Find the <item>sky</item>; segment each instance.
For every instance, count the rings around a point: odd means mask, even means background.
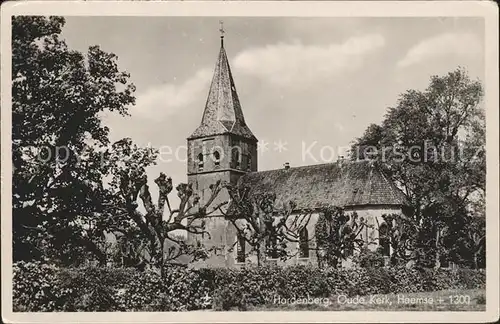
[[[259,141],[258,170],[280,169],[286,161],[293,167],[335,161],[355,138],[361,136],[369,124],[381,122],[388,107],[395,106],[400,94],[410,89],[425,89],[432,75],[443,75],[459,67],[465,68],[473,79],[484,80],[484,21],[479,18],[368,18],[224,17],[225,46],[246,122]],[[148,170],[149,183],[162,172],[173,178],[174,183],[186,182],[186,139],[200,123],[220,45],[219,17],[118,17],[67,17],[62,35],[70,48],[85,51],[92,45],[99,45],[103,50],[117,54],[119,69],[129,72],[136,87],[136,105],[130,108],[131,117],[122,117],[112,114],[103,114],[103,121],[111,130],[111,140],[129,137],[140,146],[150,145],[160,149],[159,163]]]

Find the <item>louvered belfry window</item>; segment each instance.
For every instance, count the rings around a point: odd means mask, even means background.
[[[213,153],[214,157],[214,163],[216,167],[219,166],[220,166],[220,153],[217,151],[216,151]]]
[[[203,171],[204,167],[204,158],[202,153],[199,153],[198,156],[198,169],[199,171]]]

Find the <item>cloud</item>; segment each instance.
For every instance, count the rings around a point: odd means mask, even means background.
[[[385,45],[385,40],[381,35],[373,34],[357,37],[351,37],[341,44],[317,45],[304,45],[300,43],[282,43],[249,49],[239,53],[235,58],[233,62],[234,69],[243,74],[253,76],[279,86],[287,86],[302,82],[308,82],[337,75],[343,72],[357,69],[362,65],[366,56]]]
[[[243,77],[258,78],[276,85],[287,86],[309,82],[332,76],[341,72],[356,69],[362,65],[364,57],[369,53],[385,45],[384,37],[377,35],[366,35],[361,37],[353,37],[340,44],[320,45],[304,45],[298,42],[290,44],[282,43],[244,50],[237,54],[232,63],[232,68]],[[199,70],[191,77],[181,82],[174,82],[155,86],[137,93],[136,105],[130,108],[131,116],[145,119],[155,120],[176,114],[182,109],[201,100],[205,100],[213,71],[209,68],[204,68]]]
[[[468,58],[473,58],[478,56],[481,52],[482,45],[479,40],[474,34],[468,33],[445,33],[424,40],[409,49],[405,57],[399,61],[397,65],[400,67],[407,67],[427,60],[440,58],[446,56],[453,55]]]
[[[199,70],[190,78],[179,84],[171,83],[160,85],[150,88],[143,92],[136,95],[136,105],[130,109],[133,117],[137,116],[150,119],[155,119],[169,115],[174,115],[184,107],[194,102],[203,96],[204,92],[208,90],[208,85],[212,76],[212,71],[208,68],[204,68]]]

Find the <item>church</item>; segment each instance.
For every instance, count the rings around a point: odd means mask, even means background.
[[[406,196],[370,161],[354,161],[340,160],[334,163],[293,167],[286,164],[282,169],[263,171],[258,171],[257,138],[246,123],[224,46],[224,37],[222,34],[220,50],[200,124],[187,139],[188,154],[187,165],[188,182],[199,196],[201,203],[207,201],[211,192],[209,186],[219,180],[238,186],[247,185],[254,194],[271,192],[276,194],[278,203],[293,200],[297,205],[297,209],[307,208],[315,211],[326,204],[343,207],[347,214],[355,212],[371,226],[362,235],[374,242],[369,248],[374,250],[381,242],[377,234],[383,230],[384,222],[382,214],[401,214],[406,204]],[[245,264],[257,262],[253,255],[245,256],[245,251],[249,248],[244,241],[238,239],[237,231],[232,224],[221,215],[215,215],[206,220],[206,229],[210,234],[210,238],[192,238],[201,241],[207,248],[215,246],[221,247],[222,252],[213,255],[203,262],[203,266],[239,267]],[[305,245],[300,242],[290,243],[288,249],[301,250],[288,260],[270,259],[277,264],[317,264],[317,254],[313,253],[315,242],[306,237],[314,237],[314,229],[319,215],[315,212],[303,231]],[[223,191],[213,203],[214,206],[229,199],[229,195]],[[391,254],[390,247],[386,245],[387,256]]]

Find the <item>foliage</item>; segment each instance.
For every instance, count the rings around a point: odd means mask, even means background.
[[[370,125],[362,136],[353,143],[351,150],[351,158],[355,160],[368,158],[376,160],[384,170],[385,174],[402,189],[408,198],[412,209],[410,223],[416,236],[404,243],[411,242],[411,256],[423,266],[438,266],[443,258],[464,265],[477,265],[477,260],[483,252],[485,230],[473,225],[479,217],[484,219],[484,199],[486,170],[485,155],[485,127],[484,110],[481,104],[483,89],[479,81],[470,79],[465,70],[459,68],[443,76],[433,76],[427,89],[421,91],[409,90],[401,95],[396,106],[388,109],[384,119],[380,125]]]
[[[91,46],[85,54],[69,49],[59,35],[65,22],[63,17],[17,16],[12,19],[12,118],[13,198],[13,251],[15,259],[42,259],[48,257],[56,257],[64,263],[79,263],[89,250],[104,263],[104,257],[98,248],[100,236],[89,239],[93,233],[81,230],[82,219],[92,215],[92,208],[104,193],[98,182],[104,176],[100,164],[99,148],[108,144],[109,129],[103,125],[99,116],[102,112],[116,112],[122,115],[127,115],[127,106],[134,103],[133,93],[135,89],[126,72],[119,71],[114,54],[104,52],[97,46]],[[50,251],[53,255],[45,255]]]
[[[385,261],[380,249],[378,249],[374,251],[372,251],[367,248],[363,248],[358,255],[355,256],[354,260],[353,260],[355,264],[362,268],[374,268],[381,267],[385,265]]]
[[[413,219],[401,214],[383,214],[382,218],[388,229],[387,237],[392,250],[391,257],[390,255],[392,265],[404,265],[410,260],[417,259],[416,255],[418,236],[418,226]],[[421,257],[419,261],[423,261]]]
[[[352,256],[355,250],[361,250],[367,242],[366,242],[358,236],[364,227],[368,226],[363,219],[358,219],[358,213],[346,214],[342,208],[336,207],[330,207],[323,210],[320,214],[318,221],[315,226],[316,239],[318,250],[318,262],[320,267],[325,266],[337,267],[341,264],[340,262]]]
[[[481,295],[480,294],[477,298],[476,296],[476,303],[481,305],[485,305],[486,303],[486,298],[484,294]]]
[[[249,267],[241,270],[220,268],[202,269],[190,269],[178,267],[170,267],[163,278],[159,274],[150,271],[140,272],[132,268],[127,269],[94,267],[63,269],[38,263],[19,262],[14,264],[14,276],[13,303],[15,311],[176,311],[212,308],[219,310],[235,309],[244,310],[250,306],[272,304],[275,298],[287,298],[328,297],[341,294],[345,294],[349,296],[375,294],[420,292],[447,289],[462,289],[485,288],[485,270],[461,269],[410,269],[403,267],[379,268],[329,268],[321,269],[309,266],[271,267]]]
[[[241,311],[246,311],[248,306],[246,300],[246,294],[243,290],[239,289],[234,290],[233,287],[224,287],[219,289],[217,293],[214,298],[213,305],[214,303],[214,309],[218,311],[228,311],[234,309]]]
[[[58,264],[76,266],[96,259],[103,266],[111,259],[125,266],[133,266],[143,269],[149,264],[157,268],[169,261],[185,254],[198,258],[207,257],[203,247],[193,246],[172,236],[172,232],[179,230],[196,234],[204,233],[204,223],[194,223],[214,211],[207,210],[221,188],[220,183],[214,184],[211,198],[203,206],[188,184],[179,184],[175,189],[181,202],[178,208],[171,208],[167,195],[173,190],[172,180],[162,173],[154,180],[159,190],[158,204],[153,203],[147,182],[146,169],[156,163],[157,149],[137,147],[128,137],[110,144],[108,127],[101,120],[102,113],[115,112],[123,116],[128,116],[128,107],[135,103],[134,86],[129,80],[129,74],[118,69],[116,54],[103,52],[98,46],[91,46],[86,54],[70,49],[60,37],[65,21],[63,17],[18,16],[12,20],[12,84],[13,104],[12,108],[13,196],[13,248],[14,260],[49,260]],[[111,233],[117,237],[118,245],[110,248],[108,237]],[[138,198],[143,204],[147,213],[138,212]],[[169,214],[167,219],[163,218],[166,204]]]

